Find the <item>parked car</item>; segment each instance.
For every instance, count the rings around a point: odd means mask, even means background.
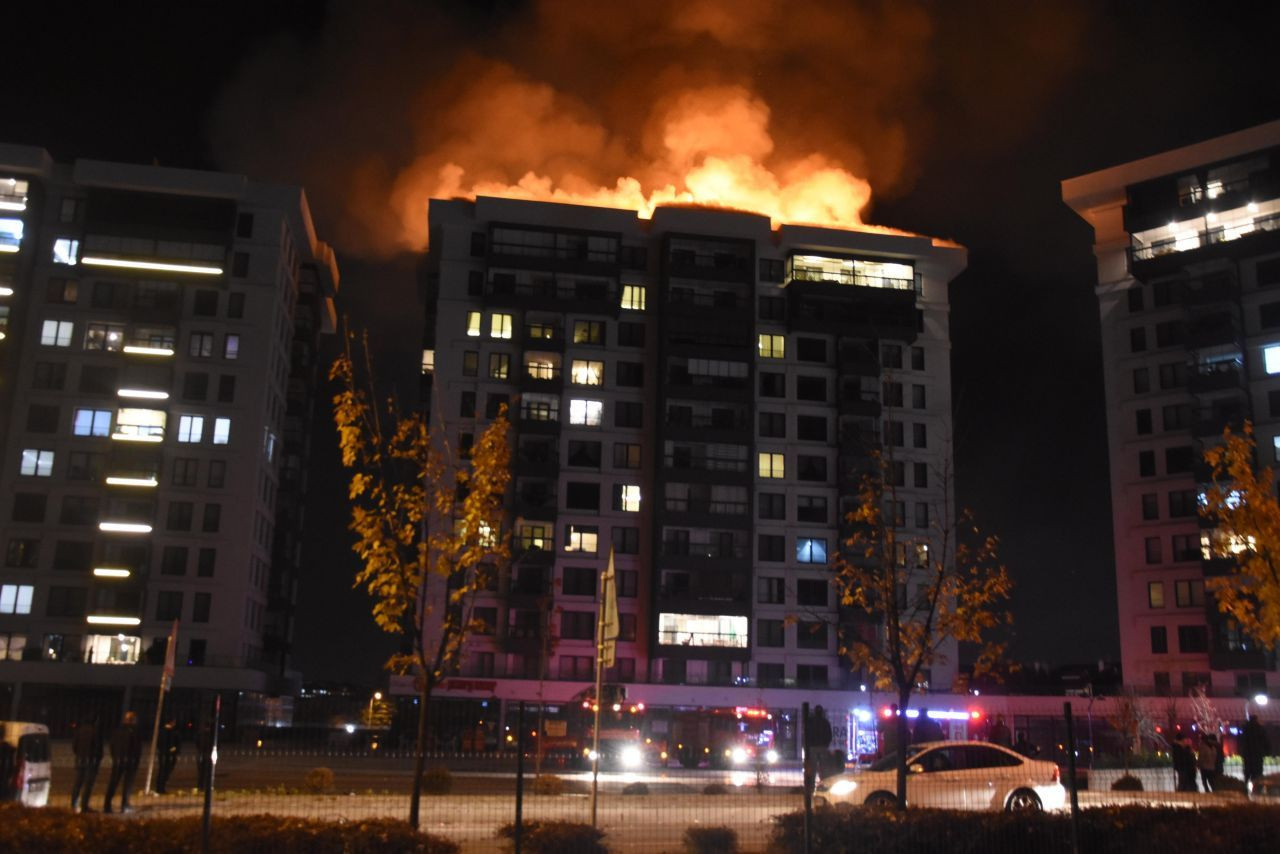
[[[997,744],[971,742],[934,742],[912,745],[907,750],[907,801],[910,806],[973,810],[1037,811],[1062,809],[1067,801],[1058,766],[1052,762],[1028,758]],[[882,807],[897,804],[897,756],[895,752],[863,771],[837,775],[826,780],[828,800]]]
[[[51,783],[51,768],[49,735],[47,725],[29,722],[0,721],[0,799],[18,802],[26,806],[43,807],[47,804]]]

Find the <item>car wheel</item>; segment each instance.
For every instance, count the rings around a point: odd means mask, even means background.
[[[1040,798],[1032,791],[1027,789],[1017,789],[1009,798],[1006,806],[1007,812],[1041,812],[1043,808]]]
[[[897,800],[895,796],[886,792],[881,791],[873,793],[867,797],[865,804],[868,808],[885,810],[895,808],[897,804]]]

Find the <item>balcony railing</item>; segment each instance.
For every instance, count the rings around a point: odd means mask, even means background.
[[[791,280],[819,282],[833,282],[845,285],[897,290],[914,290],[914,279],[909,279],[870,275],[846,270],[833,271],[796,265],[791,270]]]
[[[664,508],[671,512],[706,513],[720,515],[745,515],[748,510],[748,502],[720,501],[712,501],[705,499],[666,498],[664,502]]]
[[[748,462],[744,459],[726,459],[675,453],[666,455],[665,459],[666,465],[670,468],[742,473],[748,471]]]
[[[1140,262],[1163,256],[1189,251],[1216,244],[1230,242],[1254,233],[1280,230],[1280,212],[1268,215],[1252,217],[1251,222],[1243,223],[1218,223],[1173,237],[1142,244],[1135,236],[1129,251],[1132,262]]]
[[[663,555],[671,557],[690,557],[714,559],[741,559],[749,557],[749,547],[744,543],[723,544],[715,542],[696,542],[671,540],[663,542]]]

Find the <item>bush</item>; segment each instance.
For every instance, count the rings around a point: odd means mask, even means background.
[[[878,854],[905,854],[909,852],[944,851],[948,854],[982,854],[993,851],[1022,851],[1049,852],[1070,850],[1070,814],[985,812],[973,813],[945,810],[878,811],[844,806],[816,810],[811,827],[812,850],[832,853],[874,851]],[[1080,817],[1080,850],[1096,854],[1165,854],[1172,851],[1271,851],[1280,820],[1275,808],[1250,803],[1225,807],[1207,807],[1199,810],[1138,806],[1082,810]],[[803,849],[803,811],[777,816],[766,850],[772,854],[799,854]]]
[[[557,820],[543,821],[523,821],[522,832],[522,851],[532,854],[608,854],[608,849],[603,843],[604,832],[588,824]],[[514,839],[514,824],[507,824],[498,831],[499,838]]]
[[[738,839],[736,831],[728,827],[689,827],[684,834],[684,841],[685,849],[688,854],[733,854],[738,851]]]
[[[303,788],[308,793],[317,794],[327,792],[334,787],[335,776],[332,770],[326,767],[317,767],[308,771],[304,777]]]
[[[177,854],[200,850],[201,821],[198,816],[175,819],[140,819],[125,821],[94,814],[78,815],[57,808],[29,809],[13,804],[0,804],[0,851],[37,851],[49,854],[80,854],[88,850],[100,854]],[[272,851],[278,854],[367,854],[423,852],[427,854],[458,854],[460,847],[447,839],[413,831],[404,821],[386,819],[344,822],[328,822],[273,816],[213,817],[210,849],[218,854],[242,854],[246,851]]]
[[[646,795],[650,794],[650,790],[647,784],[641,781],[637,781],[628,784],[622,788],[622,794],[627,795]]]
[[[531,790],[534,794],[555,796],[564,794],[568,788],[564,779],[556,775],[547,774],[549,775],[540,775],[534,779],[531,786]]]
[[[427,794],[449,794],[453,788],[453,780],[451,772],[443,766],[434,766],[424,770],[422,780],[422,791]]]
[[[1111,791],[1143,791],[1143,785],[1140,779],[1131,774],[1127,774],[1112,782]]]
[[[702,793],[705,795],[724,795],[728,793],[727,787],[721,783],[712,782],[707,784],[703,787]]]

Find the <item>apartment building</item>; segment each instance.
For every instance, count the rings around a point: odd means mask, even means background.
[[[1274,651],[1259,648],[1219,613],[1203,582],[1233,565],[1232,547],[1198,520],[1198,502],[1209,474],[1201,459],[1205,448],[1220,441],[1224,425],[1238,429],[1246,418],[1254,422],[1261,464],[1280,460],[1280,122],[1274,122],[1064,181],[1063,199],[1094,228],[1107,410],[1117,589],[1123,673],[1126,683],[1161,693],[1184,693],[1196,684],[1248,695],[1277,686]]]
[[[175,698],[196,702],[201,691],[218,688],[238,697],[242,715],[259,715],[269,695],[291,691],[292,613],[301,571],[299,541],[319,336],[332,331],[338,273],[333,254],[316,236],[302,190],[257,183],[242,176],[86,160],[56,164],[42,148],[0,145],[0,402],[7,416],[0,423],[0,545],[0,706],[11,716],[77,714],[77,697],[128,703],[135,689],[158,685],[167,636],[178,621]]]
[[[605,680],[639,686],[631,693],[651,704],[760,704],[796,708],[803,699],[847,696],[867,686],[838,653],[842,632],[873,631],[840,607],[831,584],[832,564],[846,531],[843,518],[874,451],[890,453],[899,497],[891,511],[908,538],[924,544],[949,488],[940,475],[946,455],[951,401],[947,285],[965,266],[965,250],[913,235],[772,224],[760,215],[692,207],[662,207],[648,220],[632,211],[480,197],[474,201],[431,200],[424,373],[434,420],[464,449],[505,402],[512,415],[514,558],[475,603],[486,629],[469,640],[457,676],[442,684],[442,696],[512,699],[568,698],[592,681],[599,576],[614,552],[621,619],[617,661]],[[954,649],[928,676],[931,688],[949,688],[957,665]]]

